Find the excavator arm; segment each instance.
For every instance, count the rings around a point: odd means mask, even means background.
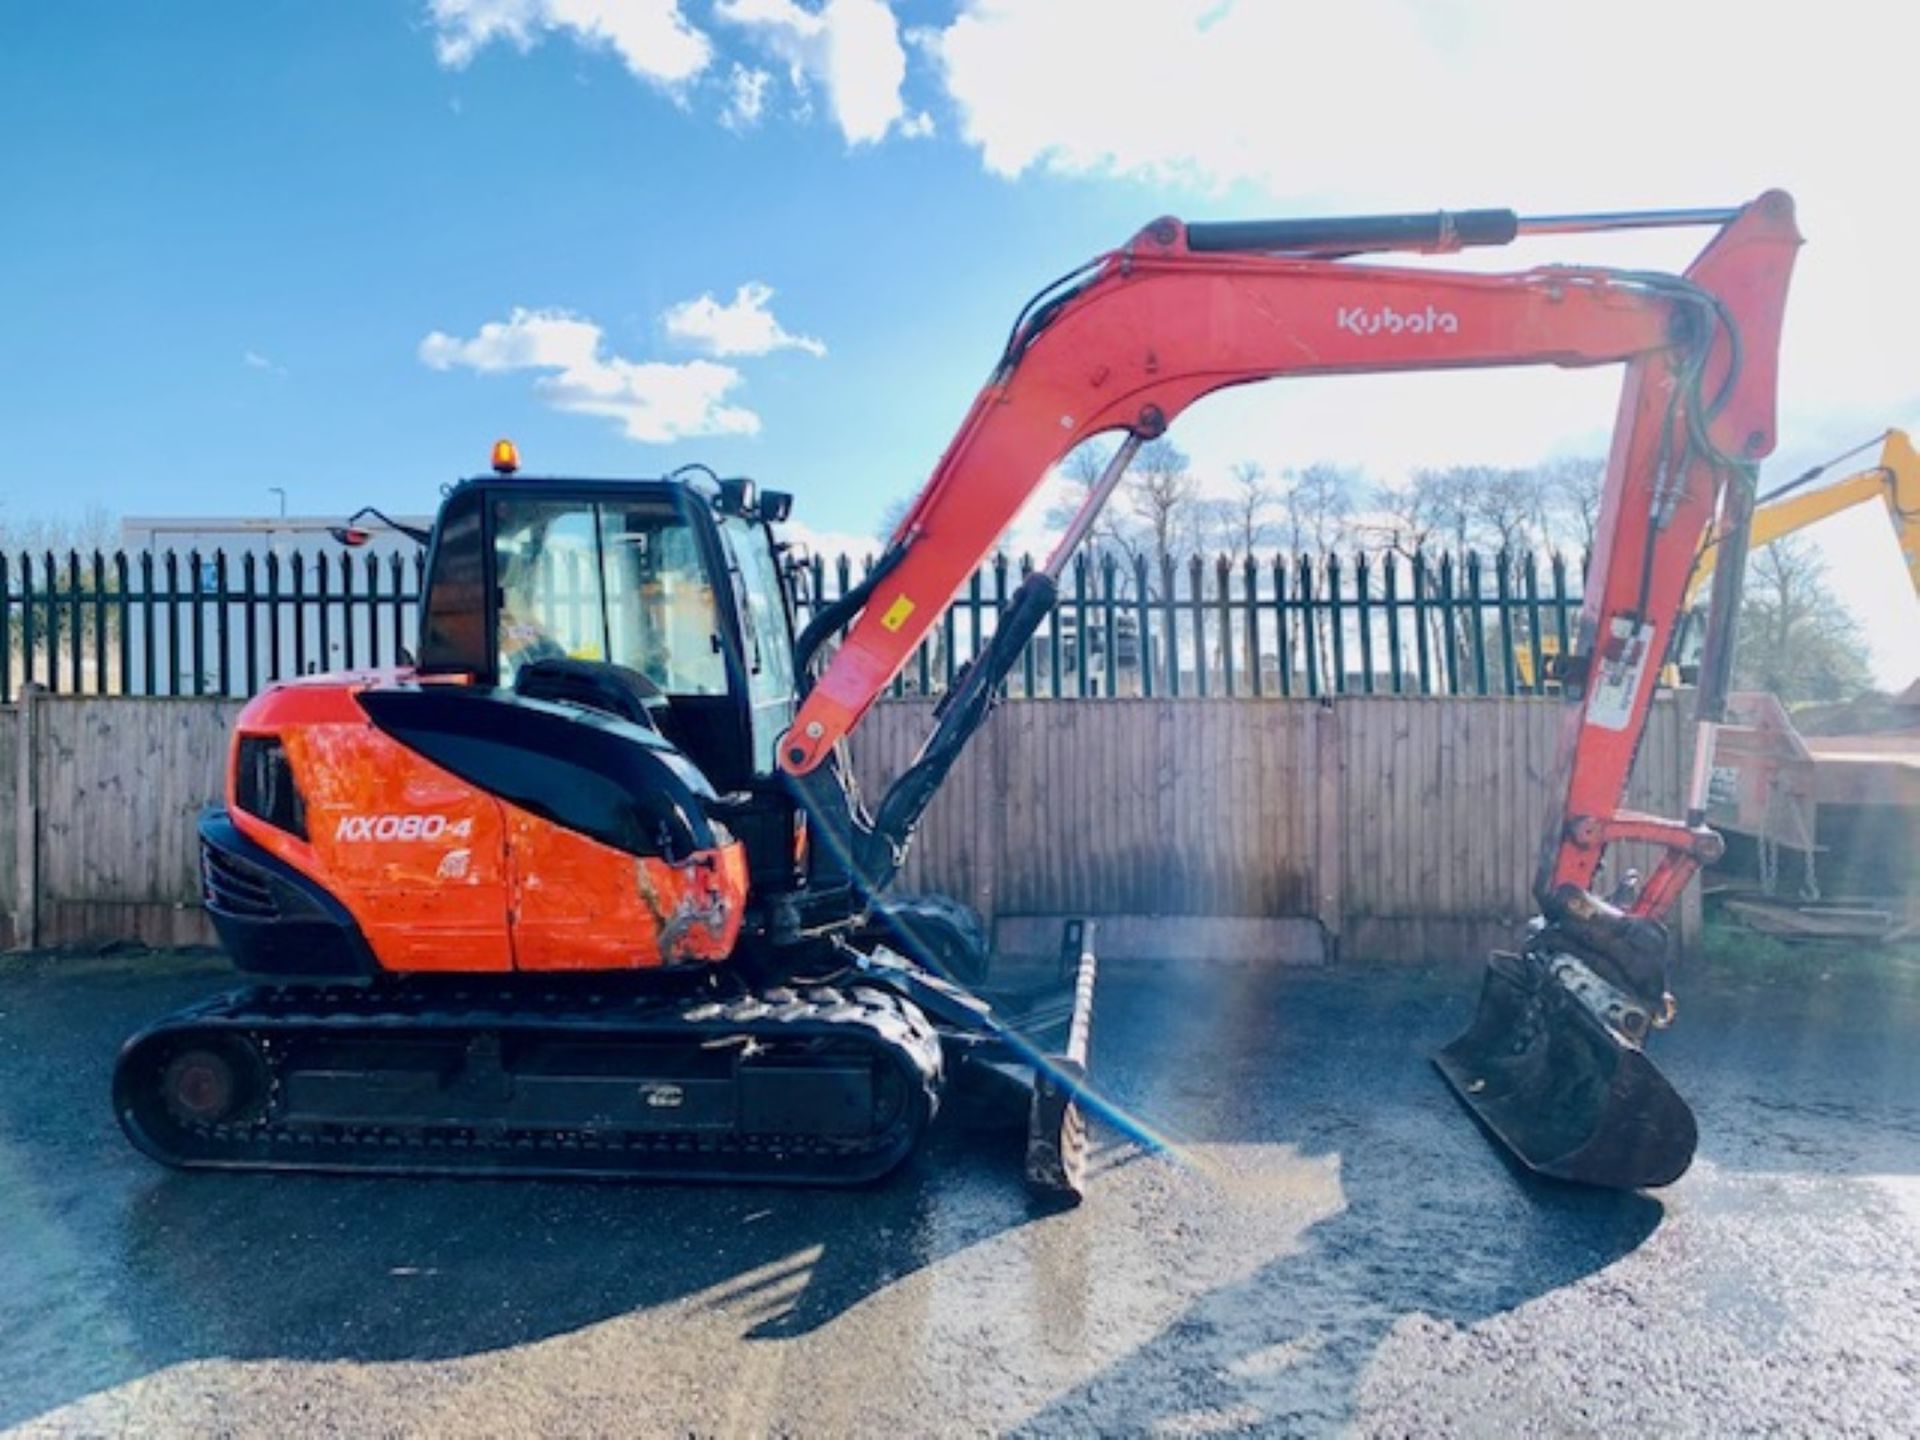
[[[1621,1186],[1665,1183],[1685,1169],[1694,1145],[1693,1117],[1639,1050],[1647,1029],[1668,1012],[1664,915],[1721,841],[1703,822],[1715,727],[1723,713],[1756,463],[1773,449],[1777,347],[1798,234],[1789,197],[1773,191],[1736,210],[1521,219],[1506,211],[1200,226],[1166,218],[1038,295],[1022,312],[992,374],[868,580],[816,617],[799,642],[803,669],[831,633],[847,629],[781,741],[780,763],[840,866],[834,878],[871,898],[896,874],[915,826],[1056,598],[1058,578],[1137,451],[1200,397],[1228,387],[1282,377],[1542,364],[1626,366],[1577,644],[1557,665],[1564,705],[1556,804],[1544,832],[1534,886],[1542,915],[1522,955],[1494,957],[1476,1024],[1436,1060],[1462,1100],[1530,1167],[1567,1178]],[[1123,442],[1043,567],[1022,581],[990,641],[942,700],[933,732],[870,819],[855,814],[832,758],[1055,463],[1083,439],[1114,431]],[[1714,524],[1720,560],[1696,712],[1695,765],[1684,819],[1624,812],[1621,801],[1664,657],[1707,528]],[[1494,274],[1382,265],[1353,257],[1388,250],[1441,252],[1539,233],[1711,224],[1718,232],[1683,276],[1580,266]],[[1644,887],[1592,893],[1607,846],[1622,839],[1653,843],[1663,855]]]
[[[1789,200],[1771,194],[1736,212],[1704,212],[1732,218],[1686,278],[1560,266],[1517,274],[1464,274],[1267,253],[1272,244],[1325,248],[1360,244],[1337,221],[1205,226],[1161,220],[1027,307],[993,373],[890,544],[898,557],[810,694],[786,743],[783,762],[790,773],[805,774],[847,733],[901,667],[1057,460],[1086,438],[1115,430],[1152,440],[1197,398],[1231,386],[1280,377],[1540,364],[1583,366],[1648,359],[1657,373],[1629,377],[1629,392],[1667,387],[1653,408],[1664,417],[1672,386],[1693,387],[1705,433],[1668,437],[1674,447],[1708,438],[1725,455],[1754,460],[1772,447],[1772,355],[1794,236]],[[1410,233],[1402,248],[1439,248],[1463,229],[1435,216],[1430,245]],[[1697,533],[1714,501],[1709,487],[1679,520]],[[1646,463],[1655,439],[1635,434],[1631,459]],[[1625,481],[1627,458],[1616,453],[1612,476]],[[1729,337],[1745,355],[1731,375]]]
[[[1163,219],[1035,299],[1018,319],[1003,355],[867,585],[829,620],[851,626],[784,738],[780,762],[791,776],[806,777],[860,721],[1058,458],[1088,437],[1119,430],[1127,440],[1046,565],[1015,600],[998,639],[960,688],[922,758],[944,762],[908,775],[883,805],[869,868],[880,883],[970,728],[983,718],[992,688],[1051,604],[1051,586],[1138,443],[1158,436],[1193,401],[1226,387],[1286,376],[1505,366],[1628,364],[1579,645],[1560,670],[1570,705],[1560,756],[1565,802],[1544,847],[1537,892],[1589,887],[1608,841],[1653,840],[1675,852],[1635,912],[1656,919],[1713,841],[1696,816],[1670,822],[1617,812],[1656,676],[1694,558],[1728,477],[1750,498],[1752,465],[1774,446],[1775,355],[1797,233],[1789,197],[1772,192],[1737,210],[1521,221],[1507,212],[1203,225]],[[1558,266],[1513,274],[1454,273],[1327,258],[1386,247],[1433,250],[1508,240],[1517,233],[1650,225],[1717,223],[1720,231],[1684,276]]]

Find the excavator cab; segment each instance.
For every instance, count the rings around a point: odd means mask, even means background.
[[[599,710],[656,732],[724,798],[726,824],[743,842],[755,892],[791,891],[796,881],[796,806],[776,771],[776,745],[793,718],[796,700],[792,601],[772,527],[791,511],[791,497],[742,478],[720,479],[703,470],[656,480],[547,479],[498,474],[464,481],[445,500],[431,541],[422,606],[419,675],[460,679],[534,700]]]
[[[419,672],[424,676],[456,676],[532,698],[590,705],[659,730],[723,793],[745,789],[773,772],[774,744],[793,718],[794,692],[792,616],[769,523],[787,514],[789,498],[775,491],[763,498],[749,480],[542,480],[512,476],[469,479],[448,495],[431,543],[423,605]]]

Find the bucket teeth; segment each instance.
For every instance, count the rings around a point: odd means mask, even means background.
[[[1558,1179],[1615,1189],[1653,1188],[1676,1181],[1689,1167],[1698,1138],[1693,1114],[1635,1041],[1593,1013],[1536,957],[1500,953],[1488,965],[1476,1016],[1467,1031],[1435,1056],[1436,1067],[1476,1119],[1529,1170]]]

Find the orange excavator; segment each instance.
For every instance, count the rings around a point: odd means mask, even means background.
[[[262,692],[236,721],[225,802],[201,820],[205,903],[235,963],[261,982],[164,1018],[127,1042],[114,1077],[115,1108],[133,1143],[162,1161],[190,1167],[854,1182],[881,1176],[910,1153],[945,1098],[965,1086],[1017,1098],[1027,1119],[1028,1177],[1048,1195],[1080,1193],[1095,962],[1085,929],[1068,927],[1060,985],[1037,997],[980,996],[989,957],[978,920],[950,902],[893,900],[889,890],[920,818],[1055,599],[1059,577],[1140,448],[1206,393],[1288,376],[1536,364],[1625,364],[1625,381],[1577,646],[1557,663],[1565,712],[1557,805],[1540,848],[1537,919],[1518,952],[1493,958],[1474,1025],[1437,1060],[1464,1103],[1531,1168],[1565,1178],[1626,1188],[1670,1182],[1692,1157],[1694,1120],[1641,1048],[1670,1013],[1664,916],[1719,842],[1703,817],[1756,463],[1773,448],[1776,351],[1797,236],[1790,199],[1772,192],[1736,209],[1523,218],[1507,211],[1191,224],[1164,218],[1033,297],[950,446],[868,577],[796,633],[774,533],[790,497],[693,467],[658,480],[524,479],[510,454],[446,495],[431,536],[417,663],[404,670],[305,678]],[[991,639],[949,690],[920,753],[869,814],[853,787],[842,746],[1054,463],[1082,440],[1111,432],[1121,444],[1045,564],[1019,586]],[[1671,820],[1621,811],[1621,798],[1689,571],[1710,525],[1719,553],[1689,813]],[[1679,224],[1717,232],[1684,276],[1586,266],[1477,274],[1379,263],[1383,252],[1445,252],[1539,235]],[[1596,892],[1604,850],[1621,839],[1653,843],[1665,857],[1646,880]]]

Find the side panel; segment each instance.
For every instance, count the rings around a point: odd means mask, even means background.
[[[242,712],[235,736],[274,735],[283,743],[304,804],[305,839],[240,810],[230,775],[228,812],[242,832],[322,887],[350,912],[384,971],[456,973],[630,969],[725,960],[737,941],[749,885],[745,847],[702,814],[703,781],[660,741],[596,715],[487,699],[458,689],[301,684],[267,692]],[[478,763],[527,804],[518,803],[425,757],[406,740],[447,747],[469,730],[520,738],[524,764],[501,771],[492,757],[450,746],[451,763]],[[568,817],[635,841],[651,838],[662,821],[678,819],[677,860],[613,846],[561,820]],[[420,722],[397,737],[367,718],[370,709],[391,726],[396,715]],[[571,766],[541,765],[561,742],[571,742]]]
[[[300,686],[267,693],[242,713],[236,734],[279,734],[305,801],[306,841],[239,810],[229,789],[229,811],[240,831],[323,886],[352,914],[382,967],[392,971],[500,972],[513,968],[506,921],[507,875],[503,807],[493,798],[428,762],[370,725],[345,688]]]
[[[744,847],[733,841],[681,864],[627,853],[512,807],[506,807],[514,949],[520,970],[538,971],[633,969],[727,959],[737,938],[748,886]]]

